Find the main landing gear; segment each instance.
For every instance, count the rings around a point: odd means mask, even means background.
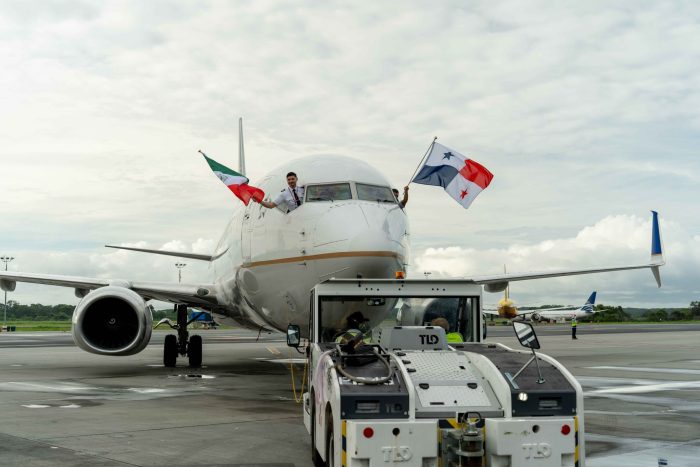
[[[195,318],[189,321],[187,319],[187,305],[180,304],[175,306],[177,320],[177,324],[173,324],[169,319],[164,319],[159,322],[156,327],[161,324],[167,324],[173,329],[177,331],[177,335],[170,334],[165,337],[164,345],[163,362],[165,367],[175,367],[178,355],[187,356],[189,361],[189,366],[196,368],[201,367],[202,361],[202,338],[198,335],[189,336],[187,327]]]

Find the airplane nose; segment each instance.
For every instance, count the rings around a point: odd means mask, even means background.
[[[365,277],[394,277],[394,271],[405,270],[408,252],[408,227],[405,214],[398,206],[391,204],[352,203],[334,207],[318,219],[314,233],[313,244],[313,254],[317,254],[336,256],[345,258],[345,265],[353,265],[346,270],[346,274],[333,274],[337,277],[345,276],[354,278],[358,273]],[[322,270],[333,267],[325,261]]]
[[[362,229],[358,229],[351,243],[353,247],[358,249],[365,248],[374,250],[402,252],[406,249],[408,232],[406,217],[403,211],[396,205],[384,205],[367,203],[359,206],[365,220],[365,224]]]

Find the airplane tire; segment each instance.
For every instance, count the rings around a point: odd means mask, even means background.
[[[195,368],[201,367],[202,361],[202,337],[198,335],[194,335],[190,337],[188,347],[188,352],[189,366]]]
[[[163,361],[164,367],[175,367],[178,353],[177,338],[175,335],[170,334],[165,336],[164,346]]]

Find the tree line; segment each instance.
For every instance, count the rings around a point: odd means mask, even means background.
[[[581,319],[581,321],[604,322],[637,321],[648,321],[652,322],[665,321],[681,321],[700,320],[700,301],[692,301],[688,308],[677,308],[669,309],[657,308],[645,310],[633,309],[637,312],[633,313],[631,308],[626,310],[620,306],[608,306],[601,304],[594,306],[598,311],[595,315]],[[71,319],[75,306],[65,304],[53,305],[31,304],[21,304],[10,299],[7,303],[7,321],[67,321]],[[163,318],[176,319],[174,309],[157,310],[152,309],[153,321],[158,321]],[[0,302],[0,309],[4,306]]]
[[[7,305],[7,321],[68,321],[71,319],[75,306],[65,304],[53,305],[31,304],[20,304],[18,301],[8,300]],[[154,321],[158,321],[164,318],[176,319],[176,315],[173,309],[163,310],[156,310],[152,309],[152,314]],[[4,305],[0,302],[0,311]]]
[[[636,310],[640,312],[634,314],[620,306],[607,306],[603,304],[596,305],[594,308],[598,312],[590,317],[583,318],[582,321],[601,322],[647,321],[647,322],[670,321],[683,321],[700,320],[700,301],[692,301],[688,308],[675,308],[671,309],[657,308],[645,310]]]

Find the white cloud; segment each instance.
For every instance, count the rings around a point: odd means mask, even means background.
[[[653,208],[691,232],[700,232],[697,144],[700,127],[700,35],[696,25],[700,4],[683,2],[593,4],[584,2],[403,2],[400,7],[389,3],[245,2],[47,2],[40,9],[24,1],[0,2],[0,148],[1,252],[31,255],[71,254],[83,259],[92,254],[99,274],[129,274],[119,266],[122,256],[106,257],[101,244],[142,241],[155,246],[176,238],[188,247],[223,231],[235,201],[212,176],[195,151],[201,148],[225,163],[235,164],[237,116],[245,116],[248,176],[253,180],[288,159],[311,153],[345,154],[373,163],[397,186],[405,184],[432,136],[485,164],[496,176],[492,185],[466,213],[438,189],[413,185],[409,207],[414,244],[419,252],[431,245],[468,245],[478,251],[506,250],[515,242],[530,244],[563,236],[612,213],[641,213]],[[38,259],[22,263],[39,268],[43,265]],[[205,252],[213,242],[192,247]]]

